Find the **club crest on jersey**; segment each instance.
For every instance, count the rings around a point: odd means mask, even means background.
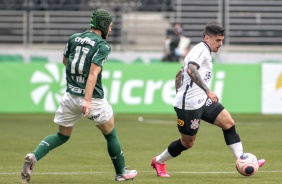
[[[191,120],[191,123],[190,128],[195,130],[199,128],[199,119],[193,119],[195,120]]]
[[[177,119],[177,124],[180,126],[184,126],[184,121],[179,119]]]

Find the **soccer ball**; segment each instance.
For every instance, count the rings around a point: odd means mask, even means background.
[[[254,155],[250,153],[243,153],[236,161],[236,168],[239,173],[244,176],[249,176],[254,175],[257,171],[259,167],[258,164],[257,157]]]

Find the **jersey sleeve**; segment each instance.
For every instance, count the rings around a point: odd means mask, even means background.
[[[203,47],[198,47],[198,48],[191,51],[192,52],[189,58],[188,64],[191,63],[195,64],[196,66],[197,64],[198,69],[199,69],[203,62],[205,57],[205,53],[206,55],[205,51]]]
[[[72,44],[70,44],[72,36],[71,36],[68,41],[65,47],[65,49],[63,55],[68,58],[69,58],[70,52],[71,48],[70,50],[70,45]]]
[[[106,60],[108,56],[111,51],[111,47],[106,44],[100,44],[91,61],[91,62],[96,64],[97,65],[102,67],[102,66]]]

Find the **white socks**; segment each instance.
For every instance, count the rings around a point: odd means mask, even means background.
[[[243,154],[243,147],[241,142],[237,142],[239,143],[235,143],[227,146],[232,150],[230,151],[232,151],[235,158],[238,159],[236,158],[240,157],[241,154]]]
[[[173,158],[170,154],[167,149],[165,151],[156,157],[156,161],[160,164],[163,164],[168,160]]]
[[[241,142],[240,142],[233,144],[227,146],[231,149],[231,150],[233,154],[236,159],[242,155],[243,153],[243,147]],[[173,158],[170,154],[167,149],[162,153],[156,157],[156,161],[160,164],[164,164],[167,160],[169,160]]]

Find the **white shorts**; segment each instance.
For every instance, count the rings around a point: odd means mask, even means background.
[[[58,110],[57,110],[55,115],[54,120],[55,123],[63,126],[68,127],[74,126],[76,122],[84,116],[81,107],[84,100],[84,96],[79,96],[73,95],[67,92],[66,92],[62,98]],[[108,121],[112,116],[113,115],[113,111],[111,106],[105,98],[104,99],[100,99],[92,98],[91,105],[92,103],[91,111],[88,116],[88,119],[93,120],[96,126],[104,123]]]

